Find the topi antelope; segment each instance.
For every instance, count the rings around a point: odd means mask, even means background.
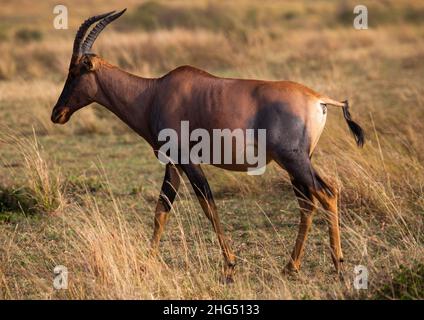
[[[297,238],[286,271],[299,271],[305,242],[318,202],[325,208],[325,217],[328,222],[331,254],[336,271],[340,274],[343,260],[340,238],[339,217],[337,206],[338,190],[318,175],[311,163],[311,157],[326,123],[327,106],[340,107],[358,146],[362,146],[364,142],[364,131],[351,118],[347,101],[340,102],[318,93],[300,84],[288,81],[269,81],[220,78],[190,66],[179,67],[160,78],[143,78],[128,73],[110,64],[90,51],[95,40],[105,27],[124,13],[125,9],[117,13],[113,12],[91,17],[81,25],[76,35],[68,75],[62,92],[52,112],[51,119],[54,123],[65,124],[74,112],[94,102],[101,104],[112,112],[149,143],[158,158],[158,151],[164,142],[158,139],[159,132],[168,127],[180,132],[181,121],[190,121],[190,130],[201,128],[210,132],[214,129],[266,129],[266,164],[273,160],[288,172],[299,204],[301,216]],[[180,174],[184,173],[190,182],[203,210],[216,232],[225,261],[224,276],[227,281],[232,281],[235,264],[235,257],[228,243],[219,219],[214,199],[207,180],[199,164],[190,162],[186,164],[178,163],[166,165],[164,178],[154,217],[154,231],[151,243],[152,253],[157,252],[159,242],[180,184]],[[218,164],[221,168],[238,171],[248,171],[249,163],[241,164]],[[84,37],[91,25],[97,22],[96,26]]]

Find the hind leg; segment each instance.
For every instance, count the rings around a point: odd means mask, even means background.
[[[341,265],[343,258],[341,247],[338,210],[337,209],[337,189],[325,182],[316,172],[313,168],[309,157],[307,153],[297,152],[279,152],[275,158],[278,164],[287,170],[293,181],[300,185],[310,193],[310,197],[313,196],[321,203],[325,210],[325,215],[329,226],[329,230],[331,253],[332,259],[337,272],[341,272]],[[301,223],[298,236],[299,244],[295,246],[294,253],[291,258],[300,265],[300,260],[294,260],[297,256],[301,257],[302,252],[307,233],[310,227],[311,221],[305,217]],[[301,206],[305,206],[304,202]],[[296,268],[296,264],[293,264]]]
[[[339,221],[339,217],[337,205],[338,199],[338,192],[336,188],[330,185],[331,193],[330,195],[322,190],[314,190],[314,194],[318,199],[322,205],[325,210],[325,215],[329,228],[329,235],[330,241],[331,255],[335,268],[338,273],[342,272],[343,255],[341,245],[340,230]]]
[[[301,263],[301,260],[303,256],[304,248],[308,233],[310,229],[312,224],[312,220],[316,207],[316,200],[307,187],[293,180],[292,182],[293,188],[299,204],[300,212],[301,217],[300,218],[299,229],[294,248],[293,249],[290,262],[289,262],[284,270],[288,272],[299,271]]]

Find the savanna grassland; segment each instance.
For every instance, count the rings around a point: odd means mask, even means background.
[[[0,8],[0,299],[85,299],[89,298],[194,299],[417,299],[424,298],[424,223],[424,122],[424,3],[420,1],[360,1],[369,9],[369,30],[355,30],[352,25],[354,1],[123,1],[61,1],[69,8],[69,30],[55,30],[52,26],[54,1],[1,1]],[[153,214],[164,171],[145,142],[101,106],[94,105],[77,112],[66,126],[52,125],[49,114],[62,88],[71,55],[73,38],[79,25],[88,16],[128,6],[127,13],[104,31],[94,45],[94,52],[126,70],[147,77],[157,77],[180,65],[190,64],[220,76],[293,80],[340,100],[349,98],[352,115],[367,131],[367,143],[363,149],[357,149],[339,109],[329,109],[328,122],[312,161],[321,174],[333,180],[340,189],[341,228],[346,270],[343,282],[335,275],[330,255],[327,226],[322,211],[316,214],[312,231],[308,240],[302,270],[298,275],[285,276],[282,272],[294,243],[299,220],[297,203],[285,172],[272,163],[263,176],[251,176],[205,167],[226,230],[238,259],[236,281],[232,286],[221,283],[222,258],[216,237],[186,181],[182,186],[161,243],[161,256],[156,260],[148,258],[149,241],[153,228]],[[69,271],[68,290],[55,290],[52,285],[56,265],[65,265]],[[353,286],[355,265],[367,266],[369,274],[368,290],[356,290]]]

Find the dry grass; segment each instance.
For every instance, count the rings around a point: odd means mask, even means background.
[[[333,272],[323,214],[318,213],[308,242],[302,272],[296,276],[284,277],[281,272],[294,242],[298,219],[297,206],[285,174],[272,164],[263,177],[253,177],[207,168],[223,222],[239,260],[235,285],[225,287],[220,280],[222,261],[216,237],[192,195],[188,185],[184,184],[175,206],[161,246],[161,255],[158,260],[148,258],[147,251],[153,223],[153,212],[163,173],[147,146],[100,106],[79,111],[67,127],[56,127],[49,122],[50,112],[63,84],[75,29],[87,15],[123,6],[118,0],[114,6],[94,1],[69,4],[78,13],[70,17],[71,31],[53,31],[48,23],[53,2],[46,1],[30,7],[21,2],[22,11],[16,14],[16,2],[3,2],[0,22],[0,147],[1,153],[0,184],[0,298],[87,299],[93,298],[192,299],[275,299],[424,298],[422,280],[424,209],[423,130],[424,104],[422,82],[424,47],[421,23],[422,3],[413,1],[387,1],[385,6],[369,1],[371,30],[355,31],[345,20],[353,3],[336,4],[326,1],[280,3],[240,1],[212,6],[205,1],[161,3],[161,17],[173,13],[172,25],[153,23],[138,10],[136,1],[128,1],[129,19],[118,23],[99,38],[95,50],[111,62],[127,70],[146,76],[157,76],[181,64],[192,64],[222,76],[295,80],[338,99],[349,97],[354,118],[366,129],[368,142],[363,150],[357,149],[338,110],[330,110],[327,126],[314,157],[315,166],[341,187],[342,238],[347,270],[345,281],[339,281]],[[370,274],[369,290],[357,291],[352,287],[354,265],[366,265]],[[70,272],[68,290],[55,290],[52,285],[55,265],[65,265]],[[24,28],[42,32],[42,39],[17,43],[15,33]],[[204,22],[186,15],[186,11],[199,13]]]

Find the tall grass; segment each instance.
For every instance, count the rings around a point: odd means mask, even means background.
[[[60,209],[60,215],[48,220],[49,228],[40,235],[24,228],[27,239],[22,239],[21,229],[7,230],[11,237],[4,244],[0,262],[3,285],[0,293],[5,298],[17,298],[32,297],[85,299],[89,298],[164,299],[262,298],[273,299],[302,298],[323,298],[396,297],[400,293],[387,288],[409,287],[411,283],[420,281],[417,276],[392,284],[391,279],[404,279],[395,270],[403,268],[412,274],[419,273],[424,255],[422,244],[423,221],[415,211],[424,212],[423,200],[413,200],[415,191],[391,175],[384,176],[375,162],[380,162],[378,148],[368,147],[367,152],[375,155],[375,159],[349,155],[338,159],[336,169],[343,184],[341,203],[343,246],[347,260],[345,281],[340,282],[336,275],[328,277],[324,274],[331,271],[327,240],[323,235],[324,244],[314,241],[314,237],[326,232],[320,222],[310,239],[304,265],[310,265],[311,260],[318,264],[314,267],[306,267],[298,276],[284,277],[281,271],[294,239],[289,237],[269,218],[265,208],[257,204],[258,211],[265,216],[271,232],[250,233],[248,248],[239,247],[238,253],[239,265],[234,286],[226,286],[221,282],[222,260],[217,241],[205,219],[199,213],[199,209],[184,183],[167,229],[171,236],[165,236],[158,259],[150,258],[148,254],[152,226],[134,210],[124,210],[120,199],[113,193],[104,167],[98,169],[104,187],[101,193],[92,194],[88,188],[77,194],[63,194],[62,185],[55,177],[60,176],[54,165],[46,166],[37,139],[21,140],[14,138],[24,157],[27,182],[40,211],[47,212]],[[369,290],[361,293],[352,287],[353,267],[360,264],[368,267],[370,277]],[[52,270],[58,264],[65,265],[70,273],[68,290],[59,291],[51,288]],[[412,199],[400,198],[393,189],[402,186]],[[144,200],[141,208],[153,217],[153,206]],[[423,291],[412,290],[408,298],[422,298]],[[255,187],[252,181],[246,180],[248,192],[255,194]],[[28,244],[38,256],[28,255]],[[22,267],[12,263],[15,259],[22,260]],[[323,221],[322,215],[318,213],[316,220]],[[248,215],[248,208],[238,213]],[[419,164],[416,172],[423,172]],[[344,170],[349,170],[348,179]],[[46,242],[45,237],[53,240]],[[280,247],[275,250],[276,242]]]
[[[0,143],[4,143],[9,147],[16,148],[20,155],[23,162],[23,169],[25,180],[25,184],[21,197],[22,204],[26,207],[28,212],[49,213],[54,213],[54,211],[61,209],[61,205],[64,204],[62,179],[60,172],[50,170],[51,164],[45,159],[34,130],[32,137],[24,137],[19,135],[15,135],[10,129],[3,128],[0,138]]]

